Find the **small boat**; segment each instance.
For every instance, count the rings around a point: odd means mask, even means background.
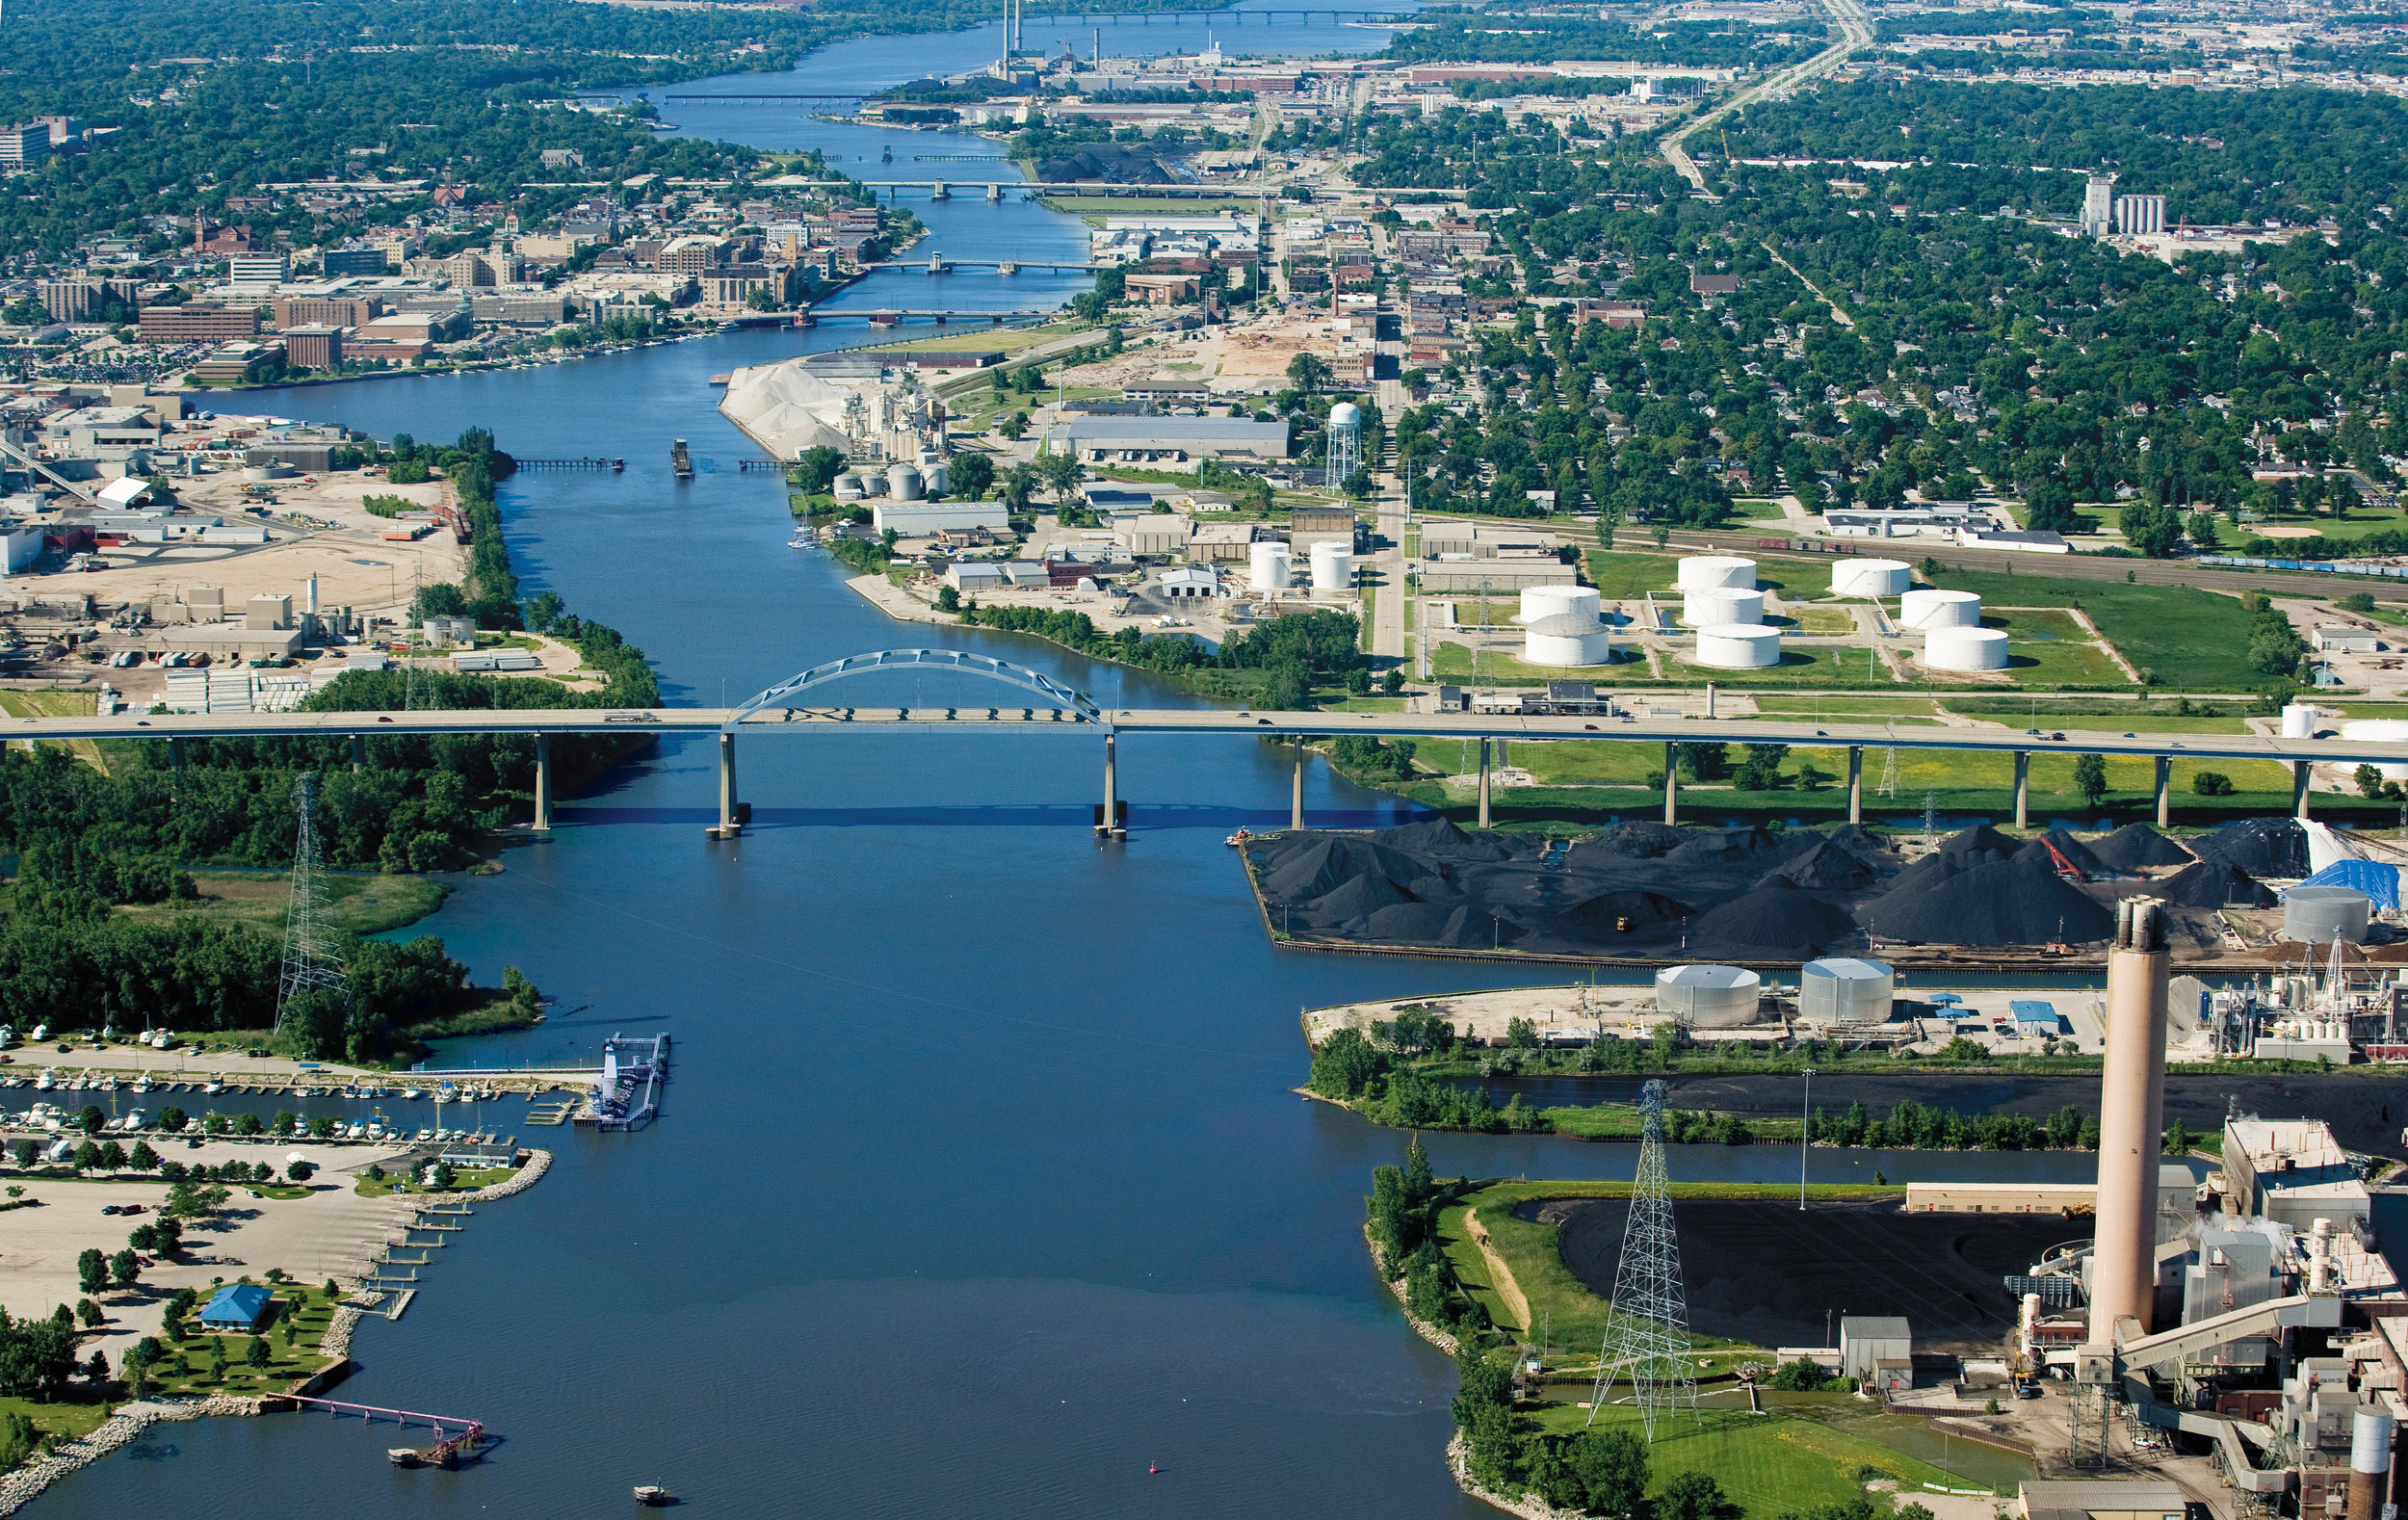
[[[633,1488],[633,1497],[638,1505],[647,1507],[665,1507],[674,1503],[674,1496],[667,1488],[657,1485],[638,1485]]]
[[[815,541],[807,529],[797,532],[789,540],[788,547],[798,549],[815,547]]]
[[[414,1468],[419,1465],[420,1459],[417,1449],[405,1447],[389,1448],[386,1454],[389,1462],[396,1467]]]
[[[1252,837],[1247,829],[1241,827],[1225,839],[1225,844],[1231,847],[1243,847]]]
[[[421,1098],[423,1094],[421,1089],[413,1087],[405,1089],[402,1093],[402,1098],[413,1100]]]

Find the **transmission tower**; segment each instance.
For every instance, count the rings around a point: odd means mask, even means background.
[[[298,774],[294,786],[298,824],[283,963],[279,981],[276,1031],[284,1033],[289,1005],[307,988],[323,988],[348,997],[349,985],[342,958],[327,921],[328,907],[314,823],[317,777],[313,772]]]
[[[1898,781],[1898,753],[1894,747],[1885,751],[1884,769],[1877,791],[1878,795],[1887,798],[1895,798]]]
[[[1588,1422],[1592,1426],[1616,1379],[1629,1377],[1648,1442],[1652,1442],[1659,1423],[1684,1403],[1697,1419],[1696,1394],[1679,1249],[1668,1193],[1663,1146],[1665,1086],[1661,1080],[1646,1083],[1640,1100],[1643,1139]]]

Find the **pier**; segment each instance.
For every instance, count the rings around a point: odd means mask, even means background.
[[[671,1038],[664,1033],[648,1040],[615,1035],[604,1042],[603,1071],[575,1116],[575,1122],[603,1130],[635,1131],[657,1117],[661,1086],[665,1085]]]
[[[342,1402],[310,1396],[283,1396],[297,1409],[324,1409],[336,1419],[351,1413],[373,1425],[381,1416],[405,1428],[417,1421],[430,1427],[437,1439],[430,1446],[415,1449],[394,1448],[386,1454],[397,1465],[453,1467],[482,1445],[485,1428],[481,1421]]]

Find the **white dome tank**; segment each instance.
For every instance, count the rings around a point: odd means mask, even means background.
[[[1682,625],[1696,628],[1740,624],[1757,624],[1763,621],[1765,598],[1763,591],[1731,588],[1691,590],[1686,593],[1679,620]]]
[[[1685,591],[1721,588],[1751,590],[1757,586],[1757,563],[1749,559],[1720,556],[1693,556],[1679,561],[1677,586]]]
[[[2358,720],[2345,721],[2341,725],[2340,737],[2346,741],[2397,745],[2408,744],[2408,721],[2394,720]],[[2375,762],[2375,768],[2386,780],[2408,780],[2408,762]],[[2288,735],[2290,708],[2285,708],[2285,728]],[[2313,726],[2308,734],[2295,737],[2310,737],[2313,733]]]
[[[1595,588],[1559,585],[1527,587],[1520,591],[1517,621],[1527,624],[1549,616],[1567,615],[1594,617],[1601,615],[1601,596]]]
[[[1258,542],[1250,546],[1249,561],[1250,584],[1256,591],[1280,591],[1288,589],[1292,580],[1292,562],[1288,545],[1272,542]]]
[[[2314,738],[2320,715],[2319,709],[2312,704],[2293,703],[2285,705],[2281,712],[2280,736],[2284,738]]]
[[[890,466],[886,472],[889,494],[898,501],[916,501],[922,498],[924,482],[919,469],[910,463],[900,462]]]
[[[1610,664],[1610,628],[1594,616],[1565,613],[1534,620],[1526,627],[1524,664],[1552,668],[1582,668]]]
[[[1902,627],[1920,629],[1979,626],[1980,598],[1976,593],[1950,590],[1921,588],[1903,591],[1898,621]]]
[[[1332,406],[1327,419],[1329,425],[1337,427],[1359,427],[1362,415],[1359,406],[1349,402],[1341,402]]]
[[[1342,591],[1351,589],[1353,576],[1353,559],[1350,549],[1344,543],[1332,540],[1314,543],[1309,549],[1309,565],[1312,585],[1315,590]]]
[[[1929,668],[1955,671],[1986,671],[2006,669],[2008,663],[2007,639],[2003,630],[1976,627],[1939,626],[1926,629],[1923,662]]]
[[[1721,668],[1767,668],[1780,664],[1780,630],[1765,624],[1731,624],[1699,629],[1694,663],[1704,667]]]
[[[1729,1028],[1754,1023],[1760,1007],[1761,980],[1757,972],[1731,966],[1688,964],[1664,968],[1656,978],[1656,1001],[1658,1012],[1671,1014],[1692,1028]]]
[[[1876,598],[1902,595],[1911,587],[1911,567],[1903,562],[1877,558],[1854,560],[1844,559],[1833,564],[1831,593],[1837,596]]]
[[[1798,1007],[1801,1020],[1811,1023],[1855,1025],[1885,1023],[1891,1016],[1895,992],[1895,973],[1888,964],[1865,958],[1832,957],[1806,962],[1800,969]]]

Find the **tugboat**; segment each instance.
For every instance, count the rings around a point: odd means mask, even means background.
[[[670,461],[673,475],[681,482],[692,482],[694,472],[687,442],[684,438],[675,438],[672,443]]]

